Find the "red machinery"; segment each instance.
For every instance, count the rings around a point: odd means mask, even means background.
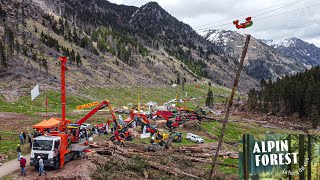
[[[118,143],[122,143],[126,140],[132,140],[132,135],[128,130],[128,129],[135,120],[136,119],[133,119],[124,126],[122,127],[120,124],[121,128],[117,128],[114,132],[114,135],[109,139],[113,142],[117,141]]]
[[[173,116],[173,112],[168,110],[157,110],[155,114],[157,116],[163,118],[167,120],[171,117]]]
[[[114,116],[113,111],[109,101],[108,100],[104,100],[106,101],[103,101],[99,104],[87,114],[82,118],[79,120],[74,124],[70,124],[68,125],[68,129],[70,129],[71,133],[71,141],[74,142],[79,142],[79,127],[85,122],[92,116],[100,110],[106,107],[110,107],[109,108],[112,113],[112,118],[115,119],[115,114]]]
[[[152,134],[156,133],[158,131],[157,128],[153,127],[150,125],[150,121],[148,119],[147,115],[145,114],[134,113],[134,109],[133,109],[130,114],[130,119],[132,120],[136,118],[136,122],[141,124],[143,126],[141,127],[146,126],[146,132],[150,132]],[[172,115],[172,112],[171,113]]]
[[[39,155],[43,156],[45,166],[52,166],[56,168],[62,168],[65,162],[75,157],[76,152],[68,149],[69,145],[68,141],[70,136],[67,132],[67,126],[71,121],[66,119],[66,99],[65,76],[65,71],[67,70],[66,66],[67,58],[65,57],[60,57],[61,71],[61,92],[62,114],[62,118],[58,128],[59,131],[53,131],[47,136],[41,136],[34,138],[33,147],[31,153],[30,164],[37,167],[37,158]]]
[[[247,17],[245,22],[244,23],[240,23],[239,25],[239,20],[237,20],[233,21],[233,24],[236,25],[236,28],[239,29],[241,28],[244,29],[248,27],[252,26],[253,22],[252,23],[251,17]]]
[[[70,160],[74,158],[78,155],[82,153],[87,147],[81,145],[73,146],[68,143],[71,141],[78,142],[79,132],[79,126],[99,110],[109,105],[110,110],[112,111],[109,101],[104,101],[82,118],[75,124],[76,126],[71,127],[70,131],[77,129],[72,133],[67,133],[68,128],[67,125],[70,125],[71,121],[66,119],[66,93],[65,76],[67,57],[60,57],[61,71],[61,93],[62,113],[62,117],[58,129],[60,131],[51,131],[50,135],[44,136],[39,136],[35,138],[34,137],[33,148],[31,152],[30,165],[37,167],[38,163],[37,156],[42,156],[44,161],[45,166],[53,167],[57,169],[62,168],[65,162]]]

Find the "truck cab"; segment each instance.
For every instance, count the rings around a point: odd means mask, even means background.
[[[32,147],[30,162],[30,165],[33,166],[38,167],[38,161],[37,157],[40,156],[43,158],[44,166],[49,167],[53,167],[58,169],[60,166],[60,153],[61,137],[57,136],[41,136],[34,138],[34,141]]]

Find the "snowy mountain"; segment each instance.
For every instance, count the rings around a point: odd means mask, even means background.
[[[278,78],[300,71],[304,70],[309,64],[302,63],[302,62],[296,59],[286,56],[282,53],[273,47],[274,41],[270,40],[268,41],[264,40],[264,41],[252,37],[250,42],[248,51],[245,63],[245,70],[247,74],[259,80],[263,78],[269,78],[274,79]],[[215,44],[216,46],[220,47],[223,52],[229,57],[239,60],[241,55],[245,39],[245,35],[238,33],[234,31],[224,30],[209,30],[204,37],[208,40]],[[278,45],[284,47],[291,47],[292,41],[285,41]]]
[[[296,38],[288,38],[278,41],[263,40],[261,40],[275,49],[284,56],[292,58],[303,63],[307,66],[312,66],[320,64],[320,48],[316,47],[314,44],[310,44],[300,39]]]

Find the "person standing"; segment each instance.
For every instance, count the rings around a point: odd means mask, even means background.
[[[88,133],[88,129],[85,129],[84,131],[86,140],[88,140],[89,136]]]
[[[25,169],[27,160],[22,156],[21,157],[20,161],[21,175],[27,176],[26,175]]]
[[[81,130],[79,134],[80,141],[83,141],[83,132]]]
[[[23,137],[23,142],[26,143],[26,140],[27,136],[25,132],[22,133]]]
[[[32,146],[32,138],[31,134],[28,135],[30,135],[28,139],[29,147],[31,150]]]
[[[20,144],[23,144],[24,142],[23,138],[23,134],[22,131],[19,135],[20,140]]]
[[[43,172],[46,176],[47,174],[44,169],[44,164],[43,160],[41,156],[38,156],[37,159],[38,159],[39,167],[39,175],[37,176],[41,176]]]
[[[18,154],[18,161],[20,161],[21,153],[21,151],[20,144],[17,145],[17,150],[16,150]]]
[[[33,132],[33,136],[35,139],[38,135],[38,133],[36,129],[35,128]]]
[[[30,130],[27,135],[28,139],[28,143],[29,141],[29,140],[32,136]]]

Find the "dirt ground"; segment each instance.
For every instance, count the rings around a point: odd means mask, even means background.
[[[47,170],[48,176],[38,176],[38,172],[29,166],[26,170],[28,175],[25,177],[20,176],[19,169],[10,175],[10,178],[15,179],[24,179],[22,180],[32,179],[91,179],[90,175],[97,168],[94,161],[84,159],[82,160],[76,160],[66,163],[63,169],[57,171],[49,169]],[[179,147],[174,147],[169,150],[160,153],[156,153],[154,157],[151,153],[146,153],[147,159],[167,166],[178,167],[186,172],[197,175],[201,177],[205,177],[204,168],[207,169],[208,163],[205,167],[203,163],[196,163],[189,160],[183,160],[190,157],[173,151]],[[265,125],[280,128],[290,129],[293,128],[298,128],[304,123],[297,121],[290,121],[294,117],[289,117],[283,118],[275,116],[266,116],[262,114],[237,112],[233,112],[230,121],[239,122],[255,122],[264,126]],[[0,112],[0,132],[12,132],[13,134],[17,134],[22,130],[31,130],[30,127],[38,120],[47,119],[45,115],[34,117],[26,115],[14,113],[8,113]],[[178,129],[183,130],[191,131],[205,137],[207,135],[192,122],[190,122],[183,125]],[[135,144],[127,141],[124,148],[130,151],[134,149],[139,151],[143,151],[145,145],[141,144]],[[158,127],[165,128],[165,121],[157,121]],[[196,144],[191,146],[197,146],[200,148],[208,145],[206,144],[198,145]],[[168,159],[164,157],[170,154],[170,158]],[[228,179],[232,179],[235,177],[230,175]],[[185,166],[186,164],[192,166],[192,168]],[[105,138],[101,137],[105,143]],[[204,160],[210,160],[209,158]],[[111,157],[106,157],[113,159]],[[19,137],[14,135],[15,137]]]
[[[48,169],[47,170],[46,169],[47,175],[38,176],[39,173],[33,167],[29,166],[27,167],[26,172],[27,175],[24,177],[25,176],[20,176],[20,170],[15,171],[12,175],[12,179],[29,180],[47,179],[54,180],[72,180],[70,179],[77,180],[79,179],[84,180],[90,180],[90,174],[95,171],[96,167],[91,161],[91,160],[84,159],[82,160],[74,160],[69,162],[64,165],[63,169],[58,170]]]
[[[0,122],[1,126],[0,127],[0,131],[4,131],[17,132],[17,133],[22,130],[27,130],[27,127],[29,127],[34,124],[35,120],[33,117],[27,115],[15,113],[7,112],[0,112]],[[30,128],[29,129],[30,131]]]

